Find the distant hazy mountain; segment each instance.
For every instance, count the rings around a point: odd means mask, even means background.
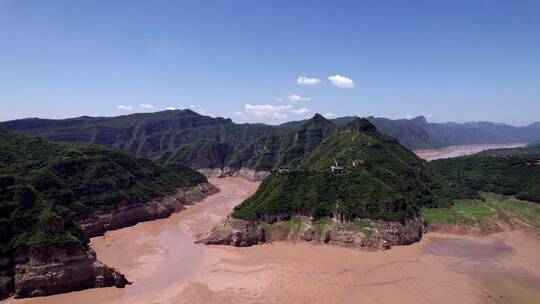
[[[540,122],[535,122],[530,124],[526,127],[529,128],[540,128]]]
[[[307,147],[287,146],[292,144],[290,138],[294,133],[288,132],[302,127],[308,120],[288,122],[277,126],[261,124],[237,124],[226,118],[204,116],[189,110],[175,110],[150,113],[142,113],[112,117],[82,117],[56,120],[32,118],[9,121],[0,123],[0,128],[34,136],[40,136],[55,141],[88,142],[126,150],[138,156],[151,157],[167,163],[180,162],[197,168],[208,167],[221,167],[228,164],[245,165],[252,167],[268,167],[267,161],[272,158],[272,165],[289,163],[288,157],[293,157],[293,150],[297,148],[301,150]],[[414,118],[393,120],[377,117],[366,118],[382,133],[394,137],[404,146],[411,149],[439,148],[454,145],[510,143],[522,142],[527,143],[540,139],[540,122],[523,127],[519,127],[489,122],[445,123],[430,123],[422,116]],[[340,127],[354,120],[357,116],[347,116],[324,121]],[[264,147],[272,152],[289,150],[288,156],[267,154],[254,158],[254,151],[259,151]],[[315,133],[309,130],[307,137],[312,141]]]
[[[517,127],[505,124],[489,122],[445,123],[430,123],[422,115],[412,119],[401,119],[393,120],[385,118],[375,117],[368,117],[369,121],[374,124],[379,131],[395,138],[403,145],[411,149],[418,149],[439,148],[457,145],[482,144],[523,143],[528,143],[536,140],[540,140],[540,122],[531,124],[524,127]],[[338,125],[343,125],[353,120],[356,116],[342,117],[329,120]],[[279,126],[284,128],[298,125],[302,122],[289,122]]]
[[[382,118],[371,118],[372,122],[383,132],[387,134],[395,137],[404,145],[412,149],[437,148],[458,145],[481,144],[526,143],[540,139],[540,128],[535,128],[530,126],[522,127],[518,127],[502,124],[490,122],[446,123],[430,123],[422,116],[408,120],[389,120]],[[393,126],[392,130],[388,126]],[[424,132],[420,131],[421,128]]]

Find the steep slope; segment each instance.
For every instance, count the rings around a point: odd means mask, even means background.
[[[95,255],[88,246],[88,236],[102,233],[106,230],[134,224],[139,221],[167,216],[177,208],[182,208],[180,200],[166,204],[160,200],[167,195],[177,193],[178,188],[195,186],[206,182],[206,178],[197,172],[183,166],[165,167],[146,159],[139,159],[127,153],[87,144],[59,144],[39,138],[32,138],[0,130],[0,281],[7,284],[0,287],[0,297],[5,296],[14,288],[16,296],[21,297],[43,295],[93,287],[116,285],[123,286],[126,282],[121,274],[96,261]]]
[[[191,143],[182,145],[171,151],[167,151],[159,155],[156,159],[158,162],[166,165],[178,163],[184,164],[194,169],[211,168],[222,168],[228,165],[229,160],[234,157],[237,150],[228,143],[219,142],[201,139]]]
[[[274,174],[265,180],[255,195],[240,205],[233,214],[234,217],[245,219],[258,219],[274,215],[284,215],[291,216],[297,214],[312,216],[316,218],[331,216],[339,213],[346,219],[364,218],[398,220],[403,220],[415,216],[420,206],[434,204],[432,194],[428,184],[432,182],[432,177],[426,172],[423,161],[411,152],[400,145],[393,139],[379,133],[371,123],[365,119],[355,119],[355,120],[331,134],[311,153],[301,160],[296,167],[302,170],[281,174]],[[343,172],[339,177],[330,172],[330,167],[335,161],[342,166]]]
[[[140,113],[115,117],[82,117],[58,120],[31,118],[4,122],[0,123],[0,129],[22,133],[28,135],[43,137],[54,141],[83,142],[98,144],[125,150],[139,156],[152,157],[166,151],[171,151],[184,144],[189,144],[199,140],[207,140],[227,143],[235,148],[242,148],[249,142],[265,134],[274,131],[274,127],[261,124],[235,124],[230,119],[216,118],[200,115],[190,110],[169,110],[155,113]]]
[[[257,170],[267,170],[280,167],[295,167],[299,165],[303,157],[316,149],[324,139],[335,129],[335,125],[317,113],[313,118],[307,120],[299,126],[294,128],[269,134],[256,140],[231,158],[228,162],[229,166],[238,168],[243,167],[253,168]]]
[[[421,122],[427,123],[423,117],[421,116],[411,120],[403,119],[393,120],[385,118],[375,117],[370,116],[366,118],[376,127],[379,132],[396,138],[404,146],[411,149],[424,149],[437,147],[441,146],[441,144],[431,139],[426,131],[421,127]],[[359,117],[355,116],[345,116],[328,120],[337,126],[344,126]],[[300,121],[293,121],[282,124],[278,126],[281,129],[291,129],[299,126],[306,122],[306,120]]]
[[[298,240],[328,242],[351,247],[384,248],[399,244],[408,244],[420,239],[422,231],[422,222],[419,215],[421,207],[435,207],[448,202],[439,195],[442,194],[440,181],[429,173],[425,166],[425,162],[392,138],[382,134],[366,119],[356,118],[345,126],[331,129],[318,146],[287,169],[281,168],[275,170],[264,180],[255,194],[235,208],[231,216],[215,227],[204,242],[208,244],[227,244],[237,246],[247,246],[274,240]],[[337,163],[339,168],[330,168]]]

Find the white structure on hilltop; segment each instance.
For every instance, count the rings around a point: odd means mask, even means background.
[[[334,158],[335,166],[330,166],[331,171],[333,174],[338,176],[342,174],[342,167],[338,165],[337,161]]]

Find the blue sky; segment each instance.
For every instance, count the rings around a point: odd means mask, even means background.
[[[163,110],[168,107],[193,109],[210,115],[230,117],[237,121],[276,123],[308,117],[317,112],[333,116],[353,115],[398,118],[426,115],[430,121],[454,121],[489,120],[521,125],[540,120],[540,1],[190,1],[48,1],[0,0],[0,121],[28,117],[60,118],[87,115],[111,116],[139,112]],[[299,77],[306,77],[308,81],[298,82]]]

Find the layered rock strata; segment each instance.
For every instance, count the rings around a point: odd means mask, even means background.
[[[112,286],[122,288],[128,283],[125,277],[117,269],[109,267],[96,260],[96,256],[93,250],[84,250],[78,249],[73,251],[62,249],[50,249],[42,251],[35,251],[29,254],[24,263],[20,263],[15,266],[14,287],[14,293],[16,298],[42,296],[90,288]]]
[[[423,222],[420,218],[413,218],[404,223],[366,220],[359,222],[343,223],[329,219],[323,222],[313,222],[309,217],[297,217],[284,221],[278,221],[273,223],[249,221],[231,218],[226,219],[213,228],[209,235],[198,241],[205,244],[229,245],[243,247],[274,241],[300,241],[317,242],[370,250],[387,249],[395,245],[407,245],[421,240],[424,227]]]
[[[134,205],[122,204],[117,208],[107,213],[97,212],[85,219],[81,221],[81,227],[88,237],[92,237],[102,235],[107,231],[135,225],[136,223],[169,217],[171,214],[185,209],[185,205],[189,205],[201,200],[208,195],[214,194],[220,190],[208,183],[204,183],[196,186],[179,189],[173,194],[160,199],[155,200],[141,204]]]
[[[208,177],[222,178],[223,177],[241,177],[246,179],[250,181],[261,181],[265,178],[270,175],[270,171],[257,171],[252,169],[246,168],[236,169],[228,167],[222,168],[208,168],[197,170],[201,173]]]

